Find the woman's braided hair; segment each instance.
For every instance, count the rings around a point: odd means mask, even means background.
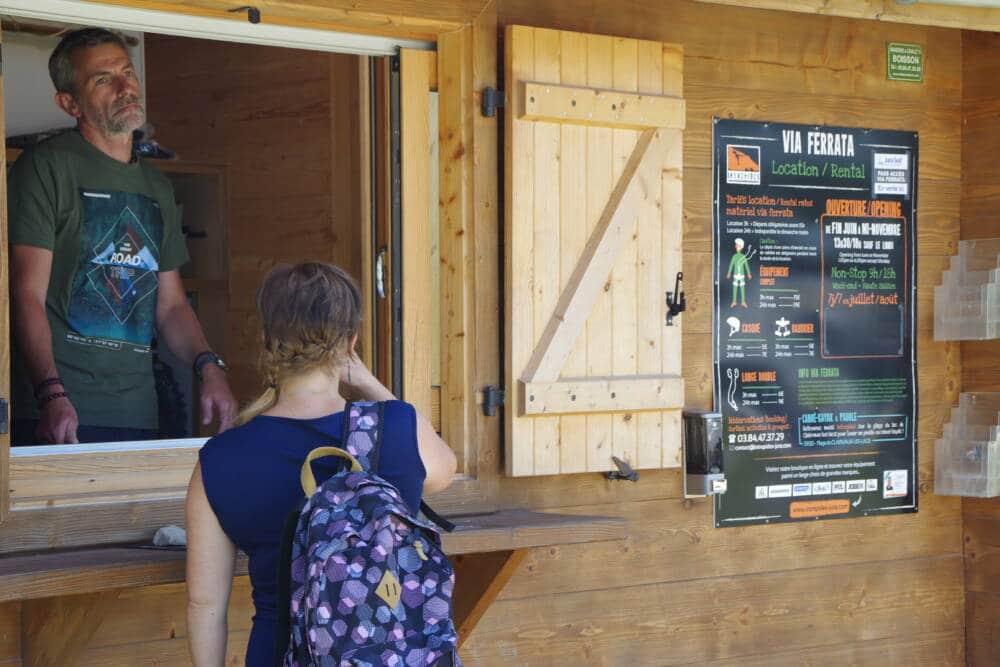
[[[351,343],[360,326],[361,310],[361,296],[353,279],[340,268],[323,262],[305,262],[300,264],[276,266],[265,278],[257,294],[257,306],[262,328],[262,345],[259,363],[260,371],[267,386],[263,394],[244,409],[237,419],[237,424],[243,424],[275,405],[282,382],[297,375],[320,368],[336,373],[349,357]]]

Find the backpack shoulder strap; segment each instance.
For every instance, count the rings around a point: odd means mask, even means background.
[[[382,437],[384,406],[383,402],[354,401],[346,404],[344,412],[343,433],[341,440],[342,447],[355,458],[366,472],[377,473]]]
[[[377,473],[382,438],[384,402],[348,402],[345,408],[342,442],[342,447],[358,460],[364,470]],[[453,524],[430,508],[425,501],[421,501],[419,509],[426,517],[445,532],[451,532],[456,528]]]

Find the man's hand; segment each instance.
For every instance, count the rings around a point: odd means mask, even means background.
[[[202,370],[202,379],[200,395],[200,401],[202,416],[202,423],[207,425],[217,417],[219,422],[219,433],[228,429],[235,418],[237,409],[237,404],[228,384],[224,371],[213,364],[206,364]]]
[[[77,438],[78,416],[68,397],[60,397],[45,404],[36,431],[36,437],[40,443],[51,444],[78,444]]]

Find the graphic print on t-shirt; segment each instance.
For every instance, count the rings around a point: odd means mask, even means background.
[[[81,248],[69,304],[68,319],[71,326],[78,334],[93,338],[126,342],[143,346],[150,344],[154,328],[160,249],[163,233],[163,221],[159,206],[153,199],[137,193],[80,189],[83,217]]]

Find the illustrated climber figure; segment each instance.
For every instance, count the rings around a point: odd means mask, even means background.
[[[746,297],[746,280],[752,279],[748,258],[743,252],[744,242],[742,238],[736,238],[734,242],[735,251],[731,258],[726,276],[727,280],[732,280],[732,302],[730,307],[735,307],[738,299],[742,307],[747,308]]]

